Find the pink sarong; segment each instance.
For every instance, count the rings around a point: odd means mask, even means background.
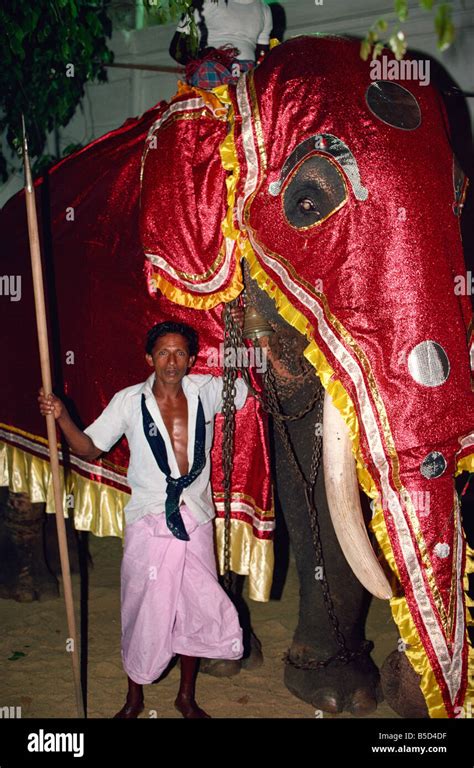
[[[242,632],[234,605],[218,582],[214,546],[214,528],[212,521],[199,525],[186,505],[181,505],[180,510],[190,541],[182,541],[173,536],[167,527],[165,514],[148,514],[125,528],[125,538],[121,572],[121,612],[122,632],[121,653],[125,672],[135,683],[150,684],[161,675],[175,654],[208,658],[239,659],[243,654]]]

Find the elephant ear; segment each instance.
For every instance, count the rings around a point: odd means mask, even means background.
[[[235,240],[224,237],[221,226],[227,211],[226,172],[221,164],[220,147],[227,134],[227,106],[222,103],[213,92],[189,87],[180,82],[178,92],[167,108],[151,127],[147,137],[141,168],[140,224],[141,241],[145,253],[149,287],[151,291],[158,289],[175,303],[199,309],[209,309],[221,302],[235,298],[242,289],[242,278]]]

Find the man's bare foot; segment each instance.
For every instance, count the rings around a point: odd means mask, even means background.
[[[139,714],[143,711],[144,707],[143,700],[130,703],[127,701],[121,710],[115,714],[113,719],[133,719],[137,718]]]
[[[198,706],[194,698],[189,698],[181,696],[178,696],[175,701],[175,707],[182,715],[185,719],[206,718],[210,718],[211,716]]]

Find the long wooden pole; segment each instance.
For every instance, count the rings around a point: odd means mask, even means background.
[[[72,640],[72,648],[71,652],[77,712],[78,717],[85,718],[84,704],[81,687],[79,649],[77,638],[69,559],[60,481],[60,469],[56,430],[56,422],[53,414],[46,414],[47,430],[54,498],[54,502],[64,595],[69,636],[67,640]],[[34,187],[32,181],[24,119],[22,115],[23,139],[23,153],[25,176],[25,192],[28,229],[35,303],[37,329],[43,390],[46,396],[52,393],[52,381],[47,326],[40,246]]]

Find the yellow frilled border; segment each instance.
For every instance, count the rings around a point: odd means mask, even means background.
[[[471,614],[470,609],[474,609],[474,600],[468,596],[469,584],[469,575],[474,573],[474,549],[469,546],[466,541],[466,568],[463,580],[463,587],[465,595],[466,607],[466,624],[468,629],[474,627],[474,618]],[[466,694],[465,699],[465,717],[473,718],[474,702],[474,646],[472,645],[468,633],[468,677]]]
[[[303,354],[313,366],[321,382],[341,414],[348,427],[360,485],[368,497],[374,500],[378,498],[377,487],[363,460],[360,449],[358,418],[352,400],[340,381],[335,378],[335,373],[325,356],[312,337],[313,328],[308,324],[307,318],[298,311],[262,268],[245,233],[236,229],[233,216],[239,171],[234,135],[233,111],[227,90],[223,87],[214,91],[229,107],[230,130],[220,148],[222,165],[229,173],[227,180],[227,214],[222,225],[225,236],[237,240],[240,253],[248,262],[251,276],[274,302],[280,315],[310,341]],[[413,668],[421,678],[420,686],[426,701],[430,717],[434,718],[447,716],[439,687],[413,621],[405,597],[393,597],[390,602],[393,617],[407,648],[407,656]],[[399,578],[381,507],[377,507],[371,525],[383,554],[395,577]],[[474,651],[469,643],[468,689],[465,700],[470,701],[473,693]],[[467,588],[467,573],[474,571],[473,550],[468,550],[468,564],[463,586]],[[459,462],[460,472],[474,463],[474,455]],[[469,626],[473,622],[467,612]]]
[[[60,475],[64,511],[67,518],[68,502],[74,498],[74,508],[81,511],[74,514],[74,525],[77,530],[88,531],[97,536],[116,536],[123,539],[125,525],[124,508],[130,498],[128,494],[112,487],[84,477],[72,469],[68,469],[65,474],[60,466]],[[235,519],[231,521],[231,568],[235,572],[249,577],[248,588],[250,600],[266,602],[270,599],[274,562],[273,541],[259,539],[253,536],[252,527],[243,521]],[[54,514],[54,504],[50,466],[50,462],[0,440],[0,486],[7,486],[13,493],[26,493],[33,503],[46,502],[46,512]],[[218,560],[222,574],[224,553],[223,520],[215,518],[215,523]]]
[[[230,550],[230,567],[233,572],[243,575],[248,575],[248,597],[254,601],[267,602],[270,598],[270,591],[273,577],[274,561],[273,541],[260,539],[253,536],[252,527],[238,519],[231,519]],[[217,547],[217,555],[220,573],[224,574],[224,519],[215,517],[215,524]],[[250,553],[248,557],[244,555]]]
[[[405,645],[405,652],[413,668],[420,677],[420,687],[425,698],[430,718],[443,718],[447,717],[445,706],[431,666],[408,608],[404,597],[395,597],[390,600],[390,607],[401,637]],[[464,700],[465,704],[474,704],[474,649],[470,642],[467,627],[474,626],[474,622],[470,615],[469,606],[474,604],[468,594],[468,575],[474,572],[474,550],[470,548],[466,541],[466,569],[463,578],[463,587],[465,596],[466,614],[466,634],[468,650],[468,665],[466,694]],[[376,512],[369,526],[374,532],[386,560],[395,574],[399,577],[391,545],[387,533],[383,512],[380,506],[376,504]]]
[[[227,303],[236,298],[243,291],[243,285],[240,265],[237,263],[232,281],[224,290],[214,293],[199,295],[189,293],[173,285],[163,277],[160,273],[153,271],[150,276],[150,278],[167,299],[177,304],[198,310],[209,310],[221,303]]]
[[[474,453],[465,456],[457,462],[457,470],[455,474],[456,476],[460,474],[464,471],[466,471],[470,473],[474,473]]]

